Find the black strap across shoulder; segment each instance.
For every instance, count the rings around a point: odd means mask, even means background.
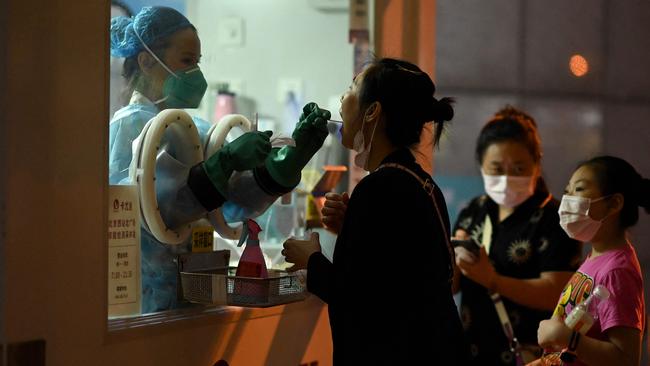
[[[375,171],[385,168],[395,168],[407,173],[416,179],[427,194],[431,199],[437,214],[437,216],[444,234],[446,246],[449,254],[449,274],[450,272],[449,282],[453,281],[453,267],[455,260],[455,255],[450,240],[451,237],[448,232],[445,224],[442,218],[442,212],[440,209],[435,197],[434,190],[435,186],[431,178],[424,179],[410,169],[400,164],[394,163],[386,163],[379,166]]]

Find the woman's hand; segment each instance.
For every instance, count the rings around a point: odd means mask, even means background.
[[[557,317],[553,317],[550,319],[541,321],[539,325],[537,333],[539,345],[545,349],[551,349],[557,351],[559,351],[567,347],[572,332],[571,329],[566,326],[562,320]]]
[[[452,293],[455,294],[460,291],[460,277],[461,275],[459,267],[457,266],[458,260],[460,254],[454,248],[455,252],[456,264],[454,267],[454,270],[452,284]],[[450,239],[455,240],[467,240],[471,238],[468,232],[462,229],[457,229],[454,235],[455,236]]]
[[[325,195],[326,200],[321,211],[322,217],[322,221],[326,228],[331,232],[338,235],[340,233],[343,223],[349,200],[349,197],[347,193],[339,194],[331,192]]]
[[[319,233],[312,233],[309,240],[287,239],[283,245],[284,249],[282,250],[281,254],[285,256],[285,261],[295,264],[286,270],[290,272],[302,269],[306,269],[309,258],[314,252],[321,252],[321,248],[319,240]]]
[[[454,248],[456,256],[456,264],[463,275],[490,290],[494,290],[496,279],[498,275],[491,262],[483,246],[481,247],[478,256],[473,254],[461,246]]]

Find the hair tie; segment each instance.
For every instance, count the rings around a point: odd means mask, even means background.
[[[449,121],[454,117],[454,111],[451,105],[454,101],[452,98],[444,97],[439,100],[432,96],[433,102],[434,121],[438,122]]]

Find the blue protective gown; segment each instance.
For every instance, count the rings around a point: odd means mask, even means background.
[[[190,251],[190,242],[172,246],[159,243],[147,230],[141,228],[141,248],[142,302],[142,313],[148,313],[171,309],[179,307],[177,296],[177,266],[175,261],[177,254]],[[133,157],[132,150],[133,141],[139,136],[147,122],[159,113],[160,109],[142,94],[135,91],[128,105],[117,111],[110,122],[109,133],[109,184],[131,184],[129,177],[129,166]],[[210,125],[206,121],[193,117],[194,122],[201,138],[202,144],[205,144],[206,138]]]
[[[148,313],[175,308],[179,306],[177,299],[177,272],[176,255],[190,251],[190,237],[185,244],[167,245],[159,242],[143,227],[141,231],[142,303],[142,313]],[[156,178],[156,190],[158,203],[163,220],[171,227],[195,221],[205,214],[205,210],[195,198],[186,185],[189,168],[174,158],[175,151],[182,148],[168,134],[161,140],[162,153],[157,156]],[[109,184],[132,184],[129,178],[129,167],[132,161],[133,142],[138,138],[147,122],[161,112],[157,106],[139,92],[135,91],[129,104],[116,112],[110,123],[109,132]],[[252,171],[236,172],[230,177],[227,192],[223,192],[227,200],[221,208],[226,221],[232,223],[260,216],[279,196],[266,191],[258,185]],[[193,117],[203,146],[205,146],[210,124],[203,120]]]

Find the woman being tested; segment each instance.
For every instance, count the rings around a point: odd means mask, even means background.
[[[641,356],[641,344],[645,323],[645,307],[643,289],[643,277],[637,256],[626,231],[638,222],[640,206],[650,213],[650,180],[644,178],[625,160],[610,156],[601,156],[582,163],[574,173],[567,187],[559,209],[560,223],[570,237],[591,244],[590,254],[567,284],[559,299],[553,317],[539,324],[538,339],[541,346],[549,350],[557,350],[563,360],[575,365],[603,366],[608,365],[639,366]],[[595,320],[584,336],[565,325],[565,320],[575,307],[594,295],[594,291],[599,285],[604,286],[609,294],[608,298],[599,301],[590,301],[588,311]],[[550,353],[544,357],[548,361],[557,359],[557,354]],[[533,365],[553,365],[558,363],[536,361]]]
[[[433,120],[439,136],[445,121],[451,120],[454,112],[447,98],[438,100],[434,97],[435,87],[428,75],[411,63],[387,58],[375,61],[354,79],[350,88],[342,97],[341,115],[343,120],[342,141],[344,146],[358,152],[355,163],[371,173],[360,181],[350,198],[336,243],[332,264],[321,252],[317,233],[307,241],[290,239],[284,243],[286,260],[295,264],[293,269],[308,268],[307,288],[328,304],[336,365],[413,365],[418,364],[459,365],[466,352],[463,346],[461,325],[451,293],[453,254],[449,244],[449,224],[445,201],[439,189],[416,162],[409,148],[418,142],[424,125]]]
[[[555,300],[579,263],[581,252],[579,242],[569,239],[560,226],[557,211],[559,204],[548,191],[541,177],[541,143],[535,122],[530,116],[512,107],[506,107],[495,115],[481,130],[476,147],[476,157],[480,165],[486,194],[473,199],[460,213],[453,231],[457,239],[468,239],[477,245],[474,250],[461,246],[456,247],[456,263],[462,275],[457,283],[462,292],[461,318],[469,342],[473,365],[515,365],[517,356],[532,359],[542,352],[536,344],[536,329],[540,320],[548,318],[555,305]],[[508,324],[514,332],[507,332],[503,324]],[[516,337],[518,345],[513,342]]]
[[[164,109],[197,108],[207,88],[207,83],[198,65],[201,54],[201,45],[195,27],[179,11],[166,7],[144,7],[134,18],[118,17],[111,19],[111,52],[113,56],[125,58],[123,75],[127,80],[131,97],[129,104],[116,112],[110,123],[109,146],[109,184],[131,184],[129,170],[133,157],[133,142],[141,134],[146,123]],[[296,145],[272,149],[270,139],[272,132],[248,132],[224,146],[196,166],[184,166],[175,157],[179,150],[193,145],[183,146],[178,139],[163,140],[157,159],[166,158],[165,167],[173,167],[174,171],[161,175],[156,170],[156,186],[166,177],[170,181],[181,182],[181,189],[157,191],[161,215],[168,226],[177,227],[171,223],[188,223],[225,204],[229,196],[229,179],[234,171],[254,171],[257,192],[263,191],[265,198],[274,198],[293,189],[299,182],[301,169],[321,146],[328,132],[325,121],[330,114],[311,103],[306,106],[292,136]],[[142,312],[148,313],[177,307],[177,275],[176,254],[187,250],[188,244],[172,246],[159,242],[146,230],[142,230],[142,279],[143,297]],[[193,118],[204,145],[209,126],[207,122]]]

